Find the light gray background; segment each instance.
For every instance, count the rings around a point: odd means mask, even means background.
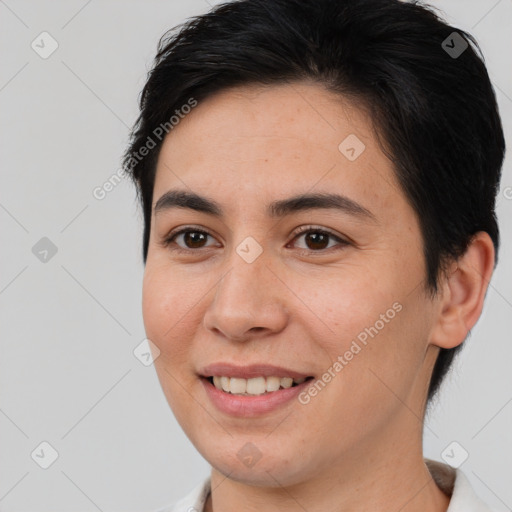
[[[209,465],[198,455],[173,418],[152,366],[146,367],[132,353],[145,336],[141,317],[141,285],[143,270],[141,254],[141,218],[131,183],[124,180],[100,201],[92,193],[118,171],[130,127],[137,116],[137,100],[153,58],[158,38],[169,28],[211,7],[205,0],[169,1],[45,1],[0,0],[0,37],[3,61],[0,72],[1,156],[0,220],[2,233],[0,288],[0,511],[153,511],[179,498],[208,473]],[[461,467],[483,499],[500,512],[512,509],[512,392],[510,366],[512,358],[512,177],[509,154],[505,163],[498,209],[503,239],[499,265],[493,277],[484,311],[459,359],[425,428],[425,456],[439,460],[448,444],[457,441],[470,455]],[[512,47],[512,0],[444,1],[432,2],[446,13],[447,21],[474,34],[482,47],[499,102],[507,140],[511,147],[512,88],[510,51]],[[48,59],[42,59],[30,46],[42,31],[48,31],[60,46]],[[58,459],[45,471],[30,456],[44,440],[58,451]],[[43,264],[32,252],[33,245],[46,236],[59,248],[57,254]]]

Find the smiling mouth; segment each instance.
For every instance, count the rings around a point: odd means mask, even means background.
[[[247,379],[234,377],[222,376],[211,376],[205,378],[217,389],[233,395],[250,396],[255,396],[269,394],[280,390],[297,386],[314,378],[311,376],[299,378],[270,376],[268,377],[261,376]]]

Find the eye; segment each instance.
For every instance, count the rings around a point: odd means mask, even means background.
[[[174,245],[171,249],[180,252],[189,252],[198,249],[210,247],[203,244],[211,234],[203,230],[197,229],[190,226],[168,235],[163,242],[164,247],[168,247]],[[184,247],[175,242],[181,238]]]
[[[214,238],[209,233],[203,230],[188,226],[168,235],[163,242],[164,246],[178,252],[188,253],[210,247],[212,245],[204,245],[209,237]],[[303,237],[307,246],[298,248],[311,252],[321,252],[334,247],[329,245],[329,239],[334,242],[334,246],[338,245],[342,248],[350,243],[331,232],[323,229],[312,226],[304,226],[297,229],[293,240]],[[177,242],[181,240],[181,244]]]
[[[304,237],[304,242],[306,243],[306,247],[300,248],[314,252],[319,252],[334,247],[332,246],[328,247],[329,238],[336,242],[341,248],[348,245],[350,243],[331,232],[324,229],[313,227],[315,226],[303,226],[296,231],[294,240]]]

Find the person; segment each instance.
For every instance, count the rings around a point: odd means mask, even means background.
[[[495,97],[477,42],[469,33],[450,26],[427,4],[394,0],[239,0],[221,4],[162,35],[154,63],[140,96],[140,112],[122,163],[136,185],[144,215],[143,320],[159,381],[173,413],[189,439],[211,466],[211,475],[165,511],[271,511],[370,510],[448,512],[488,511],[461,469],[423,456],[422,437],[425,417],[453,360],[481,313],[488,285],[497,262],[499,231],[494,207],[506,145]]]

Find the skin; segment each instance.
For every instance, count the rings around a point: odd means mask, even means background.
[[[480,315],[494,263],[494,247],[487,233],[478,233],[464,255],[441,281],[439,295],[432,301],[426,293],[422,241],[417,217],[397,184],[391,163],[379,148],[365,112],[345,99],[309,82],[269,87],[245,86],[223,91],[201,102],[167,135],[159,156],[154,189],[154,203],[169,189],[190,190],[218,201],[226,213],[222,219],[191,210],[176,208],[154,213],[143,285],[143,315],[147,336],[161,351],[154,364],[165,395],[183,430],[212,467],[212,491],[205,510],[328,511],[337,510],[446,511],[450,499],[434,483],[422,457],[422,430],[428,383],[439,348],[460,345]],[[286,367],[318,378],[346,351],[359,333],[371,326],[397,301],[403,308],[306,406],[296,400],[256,418],[236,418],[218,411],[208,397],[196,373],[203,365],[224,360],[239,365],[262,362]],[[272,201],[301,193],[337,191],[372,211],[375,222],[333,210],[298,211],[283,219],[267,218],[264,207]],[[330,230],[350,243],[342,246],[333,238],[318,246],[303,234],[293,235],[299,225]],[[188,225],[211,234],[199,244],[180,236],[169,246],[162,243],[171,231]],[[355,161],[349,161],[337,147],[350,134],[355,134],[367,147]],[[253,262],[248,264],[235,250],[248,235],[258,242],[264,252]],[[255,445],[262,457],[249,468],[236,455],[248,441]],[[189,252],[179,253],[171,248],[181,247]]]

